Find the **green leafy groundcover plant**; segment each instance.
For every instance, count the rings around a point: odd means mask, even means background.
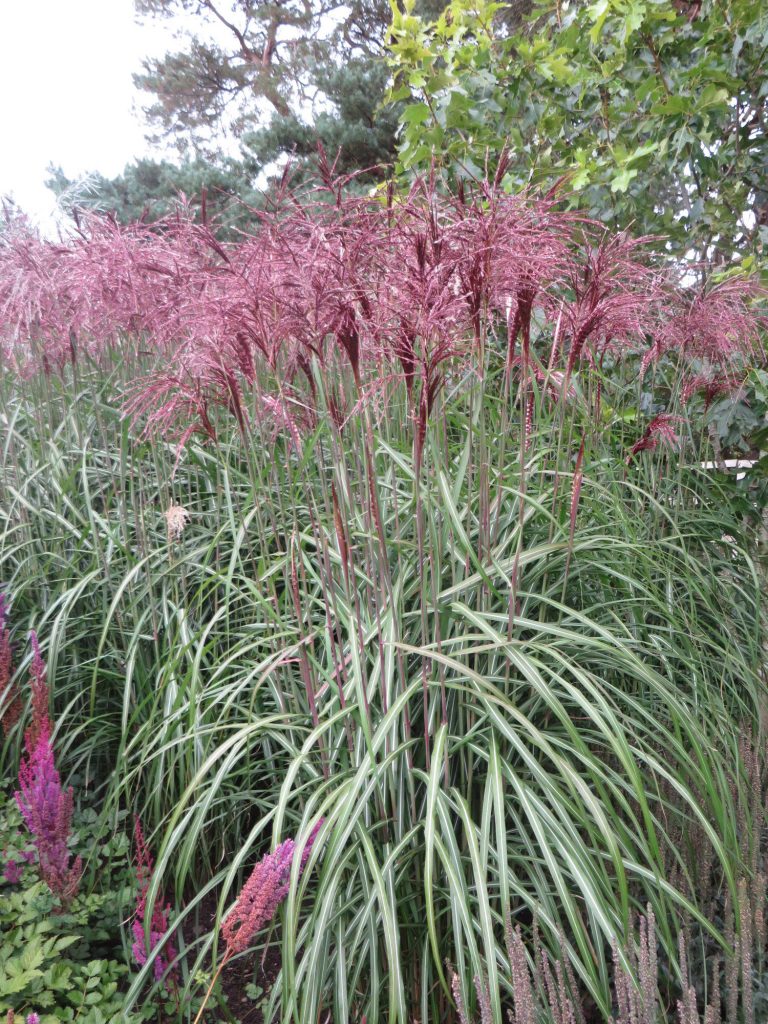
[[[738,506],[726,478],[700,465],[711,453],[704,419],[709,385],[730,389],[753,362],[758,327],[752,290],[739,281],[697,295],[664,287],[635,244],[557,216],[553,204],[506,198],[493,182],[452,196],[419,186],[407,200],[344,200],[340,183],[328,180],[328,194],[308,208],[289,199],[240,245],[221,245],[206,227],[179,220],[123,233],[107,223],[54,252],[25,235],[9,239],[2,274],[8,360],[27,376],[4,375],[0,494],[0,568],[18,628],[34,624],[44,641],[56,718],[58,764],[97,792],[105,824],[126,806],[139,813],[157,853],[147,906],[172,893],[181,931],[214,899],[216,920],[184,943],[180,1001],[201,996],[226,957],[221,928],[252,865],[294,836],[300,850],[323,819],[309,856],[292,860],[279,913],[250,937],[246,957],[278,948],[281,966],[264,1014],[285,1021],[451,1021],[461,1011],[499,1023],[515,998],[504,931],[568,964],[564,983],[606,1019],[614,1014],[614,954],[631,972],[638,916],[653,917],[664,1001],[688,993],[677,937],[687,927],[691,964],[712,963],[753,932],[764,865],[762,792],[765,700],[760,580],[748,497]],[[144,1007],[153,978],[152,956],[126,993],[125,1013]],[[750,1013],[752,985],[729,977],[721,991]],[[3,764],[15,770],[21,726],[2,750]]]
[[[3,874],[0,878],[0,1006],[4,1020],[9,1009],[20,1017],[36,1012],[43,1024],[71,1021],[92,1024],[152,1019],[139,1012],[124,1016],[125,994],[129,986],[131,971],[122,954],[120,911],[129,904],[135,885],[127,837],[119,832],[105,842],[95,811],[82,810],[78,817],[79,844],[89,851],[89,871],[82,891],[64,911],[45,883],[40,880],[34,862],[34,856],[16,802],[5,794],[0,797],[0,834],[3,838]]]

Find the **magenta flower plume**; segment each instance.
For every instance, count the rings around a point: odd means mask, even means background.
[[[123,225],[96,215],[83,217],[72,232],[55,243],[42,238],[23,220],[14,221],[0,237],[0,362],[21,374],[60,372],[81,357],[100,361],[116,350],[137,371],[122,408],[136,429],[177,442],[179,457],[194,434],[213,443],[234,426],[247,440],[271,445],[277,435],[296,454],[324,411],[316,384],[318,367],[325,376],[328,415],[340,426],[345,420],[336,385],[351,377],[357,402],[384,406],[391,391],[403,384],[412,428],[415,463],[419,468],[429,421],[442,395],[480,378],[501,358],[508,388],[518,374],[522,409],[535,375],[553,396],[574,397],[574,374],[605,359],[639,359],[641,376],[662,359],[674,362],[684,379],[704,374],[704,401],[740,384],[758,347],[762,323],[757,284],[737,278],[696,291],[650,263],[643,240],[608,232],[561,206],[557,193],[508,195],[498,176],[451,193],[421,179],[396,203],[347,193],[329,165],[321,188],[300,196],[283,187],[238,241],[218,242],[209,225],[196,223],[188,205],[154,224]],[[553,340],[545,375],[541,340]],[[147,376],[146,355],[155,369]]]
[[[705,412],[718,398],[735,396],[743,387],[742,375],[711,370],[707,373],[698,373],[684,379],[681,389],[681,398],[684,403],[688,403],[695,395],[703,396]]]
[[[41,875],[55,895],[68,903],[76,895],[81,875],[82,864],[79,856],[70,864],[69,843],[73,805],[73,789],[63,789],[55,764],[48,707],[49,699],[45,664],[42,658],[36,632],[31,633],[33,657],[30,673],[30,684],[32,692],[32,720],[25,734],[25,752],[19,768],[19,789],[15,794],[15,798],[34,843]]]
[[[28,747],[19,769],[19,791],[14,795],[36,849],[41,876],[55,894],[67,903],[76,895],[81,875],[82,864],[79,856],[70,864],[69,842],[73,805],[73,789],[64,790],[54,763],[54,754],[49,734],[39,733],[34,749]]]
[[[656,416],[649,424],[642,436],[634,443],[626,460],[628,464],[639,452],[655,450],[661,441],[675,450],[679,445],[680,439],[675,430],[676,424],[680,422],[682,417],[666,413],[662,413]]]
[[[155,902],[149,922],[147,920],[147,896],[154,867],[152,857],[146,844],[140,820],[137,815],[134,824],[134,840],[136,848],[136,865],[138,888],[136,911],[132,927],[133,938],[132,953],[136,962],[141,966],[147,963],[148,955],[168,933],[168,920],[171,909],[169,905],[161,906],[162,900]],[[172,965],[177,955],[177,950],[169,940],[165,945],[162,955],[155,955],[153,967],[155,979],[160,980],[166,974],[166,987],[175,981]],[[149,923],[149,948],[146,941],[147,924]]]
[[[8,624],[8,607],[7,600],[4,594],[0,592],[0,723],[2,723],[3,732],[7,736],[20,719],[23,709],[23,701],[18,685],[10,683],[13,671],[12,654]]]
[[[21,879],[23,871],[23,868],[21,864],[14,860],[8,860],[4,866],[3,877],[6,883],[10,885],[16,885]]]
[[[42,658],[37,633],[33,630],[30,634],[30,640],[33,651],[33,657],[30,672],[30,684],[32,699],[32,720],[25,734],[25,744],[30,756],[38,746],[38,742],[42,737],[49,738],[52,730],[48,709],[49,705],[49,697],[46,666]]]
[[[235,905],[222,925],[222,934],[226,944],[226,957],[245,950],[259,930],[273,918],[280,904],[289,893],[290,877],[296,846],[294,839],[286,839],[271,853],[266,855],[259,861],[242,889]],[[310,856],[316,837],[323,822],[321,818],[311,832],[302,852],[299,871],[303,873]]]

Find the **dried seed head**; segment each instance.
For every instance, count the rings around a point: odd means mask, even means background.
[[[493,1024],[493,1018],[490,1000],[490,995],[486,979],[476,975],[474,981],[481,1017],[481,1024]]]
[[[177,505],[170,505],[164,514],[166,520],[168,540],[172,542],[181,538],[189,517],[189,513],[183,506]]]
[[[456,1006],[460,1024],[469,1024],[466,1009],[462,995],[460,981],[455,971],[453,971],[451,977],[451,988]]]

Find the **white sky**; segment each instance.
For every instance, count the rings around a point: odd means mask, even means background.
[[[150,153],[140,109],[144,96],[134,88],[131,73],[140,70],[142,57],[163,54],[172,44],[169,30],[155,21],[141,27],[135,22],[132,0],[4,0],[0,26],[0,195],[11,193],[22,208],[43,223],[50,221],[54,203],[52,194],[44,186],[47,164],[61,165],[68,177],[75,178],[93,170],[110,176],[119,173],[129,160]]]

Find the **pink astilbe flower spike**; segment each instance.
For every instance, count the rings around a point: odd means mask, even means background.
[[[290,877],[296,846],[294,839],[286,839],[271,853],[267,854],[259,861],[242,889],[234,907],[222,924],[222,935],[225,941],[227,958],[246,949],[259,930],[273,918],[280,904],[289,893]],[[312,848],[324,819],[320,819],[311,831],[302,853],[299,871],[303,873],[310,856]]]
[[[23,702],[21,693],[18,683],[12,683],[11,678],[13,673],[12,654],[8,624],[8,607],[7,600],[4,594],[0,592],[0,720],[4,734],[8,736],[21,717],[23,709]]]
[[[9,860],[4,864],[3,877],[6,883],[10,885],[16,885],[21,879],[23,872],[23,866],[18,862],[14,860]]]
[[[147,963],[148,956],[169,931],[168,919],[171,911],[170,905],[162,906],[162,899],[156,900],[153,906],[151,917],[147,921],[147,897],[154,866],[152,857],[144,837],[140,820],[137,815],[134,820],[134,839],[136,850],[136,865],[138,889],[136,910],[132,928],[133,937],[132,954],[137,964],[141,966]],[[155,979],[159,981],[165,976],[166,987],[172,986],[175,982],[173,963],[178,953],[170,940],[165,943],[162,953],[154,956],[153,967]],[[149,945],[146,937],[147,925],[149,925]]]
[[[30,640],[33,652],[33,656],[30,671],[30,679],[32,715],[30,724],[25,734],[25,743],[28,753],[32,753],[38,746],[38,742],[42,737],[49,738],[52,730],[49,714],[49,695],[47,683],[47,670],[41,654],[37,633],[33,630],[30,634]]]
[[[48,694],[45,665],[42,659],[36,634],[32,633],[33,658],[31,670],[32,702],[32,721],[25,734],[25,752],[19,768],[19,789],[14,795],[35,847],[41,876],[53,893],[68,904],[76,895],[82,871],[82,864],[80,856],[70,863],[69,843],[73,806],[73,790],[62,788],[60,776],[55,766],[48,709]]]

